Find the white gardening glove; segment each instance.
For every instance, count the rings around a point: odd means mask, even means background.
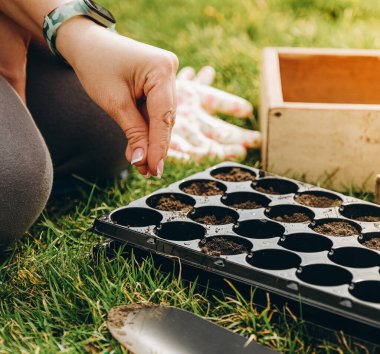
[[[177,114],[176,123],[173,129],[170,147],[168,155],[175,158],[186,159],[194,158],[199,159],[208,156],[223,159],[245,158],[247,148],[258,148],[261,144],[261,136],[259,132],[241,128],[210,115],[218,112],[242,118],[249,117],[252,113],[252,105],[247,101],[237,96],[222,91],[209,86],[215,78],[215,70],[208,66],[201,69],[197,76],[193,68],[187,67],[180,71],[177,77]]]

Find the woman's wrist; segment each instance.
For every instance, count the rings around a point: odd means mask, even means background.
[[[59,52],[70,65],[74,67],[79,55],[83,54],[83,51],[88,49],[96,38],[96,31],[101,30],[107,30],[91,20],[82,16],[76,16],[63,23],[58,30],[56,40],[56,46]]]

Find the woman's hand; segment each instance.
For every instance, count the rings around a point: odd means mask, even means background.
[[[57,37],[57,45],[58,49],[75,71],[88,95],[118,123],[125,133],[128,139],[128,146],[126,152],[127,160],[136,166],[141,174],[161,177],[170,140],[171,131],[175,120],[176,105],[175,88],[176,73],[178,66],[178,58],[170,52],[135,41],[107,30],[87,19],[77,17],[70,20],[59,29]]]

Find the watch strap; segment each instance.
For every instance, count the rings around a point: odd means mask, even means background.
[[[88,16],[91,20],[91,9],[87,6],[83,0],[74,0],[60,6],[52,11],[44,18],[43,33],[45,39],[49,47],[53,54],[65,61],[65,60],[58,50],[56,46],[57,31],[64,22],[75,16]],[[115,31],[115,24],[108,28]]]

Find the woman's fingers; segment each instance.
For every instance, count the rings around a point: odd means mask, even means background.
[[[164,161],[169,146],[171,131],[175,121],[176,109],[176,104],[174,88],[175,75],[178,65],[178,60],[172,59],[172,62],[163,62],[160,69],[151,79],[152,85],[147,84],[148,90],[146,93],[147,101],[147,109],[149,117],[149,133],[148,162],[149,172],[154,176],[161,177],[164,169]]]
[[[137,169],[139,173],[147,178],[149,178],[151,176],[149,172],[148,173],[148,169],[147,165],[143,165],[145,166],[137,166]]]
[[[146,165],[147,161],[148,143],[148,126],[145,120],[133,103],[125,104],[125,109],[120,111],[116,115],[116,120],[123,130],[128,140],[128,143],[126,151],[126,157],[129,162],[133,165],[138,166],[142,166]]]

